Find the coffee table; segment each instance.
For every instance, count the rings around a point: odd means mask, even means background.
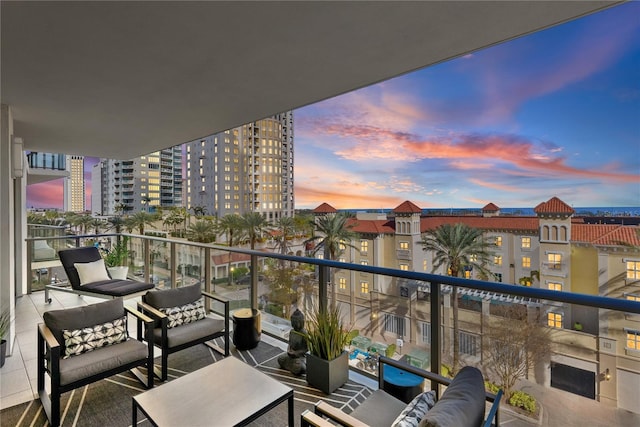
[[[293,413],[294,403],[293,390],[256,369],[231,356],[213,364],[166,383],[133,397],[132,425],[136,427],[138,408],[154,426],[244,426],[288,399],[288,426],[294,426],[294,417]]]

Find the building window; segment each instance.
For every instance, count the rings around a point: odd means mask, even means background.
[[[459,331],[459,349],[460,353],[473,356],[477,356],[478,348],[477,343],[478,337],[477,335],[461,331]]]
[[[548,255],[547,253],[548,268],[551,269],[557,270],[561,269],[562,255],[563,254],[555,253],[549,253]]]
[[[547,315],[548,319],[548,325],[549,327],[558,328],[562,328],[563,322],[563,317],[562,313],[549,312]]]
[[[361,245],[360,252],[363,253],[367,253],[368,251],[368,246],[369,242],[366,240],[361,240]]]
[[[346,262],[344,257],[340,257],[338,260],[338,261],[343,263]]]
[[[360,292],[363,294],[368,294],[369,292],[369,283],[366,281],[361,281],[360,284]]]
[[[634,260],[629,260],[631,261],[626,261],[627,276],[627,279],[640,279],[640,261]]]
[[[344,251],[346,248],[345,242],[341,241],[339,243],[339,250]]]
[[[346,278],[341,277],[340,279],[339,277],[339,289],[344,290],[346,290]]]
[[[409,243],[407,242],[399,242],[399,248],[402,250],[408,250],[409,248]]]
[[[635,330],[625,329],[626,335],[626,348],[630,350],[640,350],[640,331]]]
[[[529,237],[522,237],[521,240],[521,248],[526,249],[530,249],[531,247],[531,238]]]
[[[430,345],[431,343],[431,327],[430,323],[426,322],[419,322],[420,326],[422,343]]]
[[[496,282],[502,283],[502,273],[494,273],[494,275]]]
[[[522,267],[525,268],[531,268],[531,258],[527,256],[523,256],[522,259]]]
[[[501,247],[502,245],[502,236],[496,236],[494,242],[495,246]]]
[[[427,271],[427,268],[428,264],[426,259],[424,259],[423,262],[423,271]]]
[[[502,264],[502,257],[501,255],[498,255],[494,256],[494,264],[498,266],[501,266]]]
[[[404,271],[408,271],[409,269],[409,265],[407,264],[400,264],[400,270]]]
[[[553,282],[548,282],[548,289],[551,290],[558,291],[562,291],[562,285],[561,283]]]
[[[640,295],[634,294],[625,294],[625,298],[628,300],[633,301],[640,302]]]
[[[396,334],[397,336],[404,337],[406,329],[405,326],[405,318],[386,313],[384,314],[383,325],[384,331]]]

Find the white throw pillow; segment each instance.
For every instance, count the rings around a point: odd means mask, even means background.
[[[76,268],[80,281],[80,285],[84,285],[90,283],[99,281],[110,280],[110,278],[107,272],[103,258],[93,262],[85,263],[74,263],[74,267]]]

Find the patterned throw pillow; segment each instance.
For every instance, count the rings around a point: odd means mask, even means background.
[[[171,328],[185,324],[191,323],[205,318],[204,304],[202,299],[198,300],[198,301],[181,306],[165,308],[160,308],[159,310],[168,316],[168,328]]]
[[[436,403],[436,392],[433,390],[419,394],[413,399],[393,422],[392,427],[416,427],[424,416]]]
[[[64,359],[75,356],[106,346],[125,341],[128,339],[126,315],[123,317],[112,321],[90,327],[74,330],[63,329],[62,331],[65,344],[65,350]]]

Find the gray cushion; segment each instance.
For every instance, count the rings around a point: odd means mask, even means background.
[[[119,298],[95,304],[68,309],[47,311],[43,315],[43,319],[45,324],[52,332],[61,346],[61,355],[65,352],[64,343],[63,330],[75,330],[93,326],[111,321],[125,316],[125,312],[122,299]]]
[[[81,289],[80,284],[80,279],[77,270],[74,265],[76,263],[84,263],[93,262],[101,259],[98,249],[92,246],[82,247],[61,250],[58,252],[60,260],[68,277],[69,281],[74,289]]]
[[[379,389],[377,390],[350,414],[357,419],[371,426],[390,426],[407,405],[402,401]]]
[[[213,335],[224,330],[224,320],[215,318],[205,317],[204,319],[167,330],[168,348],[173,348],[192,341],[197,340],[203,337]],[[155,328],[153,332],[155,344],[161,345],[161,328]]]
[[[442,427],[463,426],[468,427],[481,426],[484,419],[485,407],[485,393],[483,376],[477,368],[468,366],[461,369],[447,388],[435,406],[429,411],[425,415],[419,425],[422,427]]]
[[[186,305],[194,302],[201,298],[201,286],[198,284],[195,285],[182,287],[181,288],[161,290],[155,290],[147,292],[143,297],[144,302],[156,308],[166,308]]]
[[[60,384],[63,386],[74,382],[121,366],[132,362],[146,360],[148,353],[148,348],[146,344],[133,339],[128,340],[119,344],[104,347],[76,356],[60,360]]]

